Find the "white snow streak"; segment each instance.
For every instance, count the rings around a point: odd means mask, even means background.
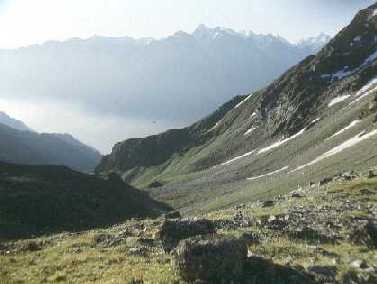
[[[244,136],[246,136],[250,134],[256,130],[258,128],[255,127],[253,127],[249,129],[244,133]]]
[[[253,94],[251,94],[248,96],[234,107],[236,110],[238,108],[251,98]]]
[[[262,175],[254,177],[248,178],[246,179],[249,180],[255,180],[265,177],[274,175],[284,171],[288,169],[290,167],[286,166],[278,170]]]
[[[284,144],[298,137],[304,133],[306,129],[307,128],[303,129],[294,135],[285,139],[279,141],[258,151],[258,154],[261,154],[269,151],[275,148],[279,147]]]
[[[337,104],[346,100],[350,97],[352,96],[350,95],[345,95],[343,96],[337,97],[332,100],[328,105],[328,107],[331,107]]]
[[[360,42],[361,40],[361,36],[357,36],[352,40],[355,42]]]
[[[214,130],[221,124],[222,120],[222,119],[218,121],[212,128],[207,131],[210,132]]]
[[[345,66],[344,69],[340,70],[332,75],[334,77],[338,79],[339,80],[340,80],[354,73],[356,71],[352,70],[346,71],[344,70],[348,68],[348,66]]]
[[[238,156],[232,159],[221,164],[223,166],[229,165],[230,164],[236,161],[249,156],[253,154],[256,151],[254,150],[252,151],[247,153],[240,156]]]
[[[365,131],[363,131],[354,137],[350,139],[335,147],[329,151],[318,157],[314,160],[306,164],[300,166],[290,172],[291,173],[301,170],[309,166],[311,166],[323,160],[333,156],[343,151],[356,145],[361,142],[374,136],[377,135],[377,129],[376,129],[364,135]]]
[[[322,74],[321,77],[325,79],[330,77],[331,76],[340,80],[350,75],[351,75],[365,67],[371,63],[376,59],[377,59],[377,49],[376,51],[372,53],[369,57],[365,59],[363,63],[358,67],[352,70],[348,70],[349,66],[345,66],[340,70],[333,74]]]
[[[353,121],[347,126],[341,130],[337,132],[334,134],[329,138],[328,139],[334,138],[335,137],[352,128],[357,125],[357,124],[361,122],[361,120],[355,120]]]
[[[356,99],[349,104],[350,105],[351,105],[374,93],[377,89],[377,77],[373,79],[360,89],[356,94]]]
[[[251,128],[247,130],[244,134],[246,136],[250,134],[255,130],[258,128],[255,127],[251,127]],[[250,119],[253,121],[256,116],[258,115],[254,112],[251,116]]]

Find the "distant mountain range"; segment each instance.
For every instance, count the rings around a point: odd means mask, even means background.
[[[21,121],[12,118],[3,112],[0,112],[0,161],[24,164],[38,165],[42,164],[57,165],[64,165],[73,169],[84,172],[93,172],[95,167],[101,159],[101,155],[97,150],[82,143],[68,134],[44,133],[40,134],[31,130]]]
[[[211,28],[201,25],[191,34],[180,32],[162,39],[135,39],[128,37],[113,38],[96,36],[88,39],[73,39],[62,42],[51,41],[44,44],[11,50],[0,50],[0,93],[11,96],[15,99],[55,100],[74,103],[101,115],[107,113],[124,117],[190,123],[204,116],[235,94],[244,94],[262,87],[308,55],[315,53],[330,39],[324,35],[294,44],[278,36],[236,32],[225,28]]]

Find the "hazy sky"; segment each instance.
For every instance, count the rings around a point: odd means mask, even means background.
[[[371,4],[373,0],[0,0],[0,48],[12,48],[52,40],[62,40],[73,37],[89,37],[93,35],[121,36],[126,35],[134,37],[163,37],[180,30],[191,32],[200,24],[205,24],[211,27],[218,26],[223,26],[239,30],[251,30],[257,33],[267,33],[278,34],[292,41],[324,32],[332,35],[347,23],[353,16],[356,11]]]

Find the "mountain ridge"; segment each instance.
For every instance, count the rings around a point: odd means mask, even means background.
[[[93,37],[86,40],[76,39],[63,42],[54,42],[13,50],[0,50],[0,92],[4,94],[4,99],[40,101],[47,106],[54,106],[63,103],[76,109],[84,109],[87,114],[96,118],[109,117],[120,123],[135,121],[153,130],[191,124],[214,110],[235,95],[242,95],[265,86],[286,70],[313,52],[311,48],[301,48],[278,37],[270,35],[262,36],[251,34],[247,35],[219,28],[207,28],[202,39],[187,33],[180,33],[159,40],[143,39]],[[91,141],[99,141],[104,132],[94,139],[90,137]],[[219,33],[215,38],[210,34]],[[125,125],[126,130],[131,126]]]

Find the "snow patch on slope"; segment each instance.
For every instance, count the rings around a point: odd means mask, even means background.
[[[364,98],[374,93],[377,89],[377,77],[370,81],[357,92],[355,96],[356,96],[356,99],[349,104],[350,105],[354,104],[358,102]]]
[[[356,145],[361,142],[370,138],[376,135],[377,135],[377,129],[376,129],[366,134],[365,135],[365,131],[363,131],[354,137],[335,147],[329,151],[318,157],[312,161],[306,164],[300,166],[288,173],[293,173],[303,169],[309,166],[311,166],[323,160],[333,156],[343,151]]]
[[[246,136],[250,134],[256,130],[258,128],[255,127],[253,127],[249,129],[244,133],[244,136]]]
[[[290,168],[287,166],[284,167],[278,170],[262,175],[254,177],[248,178],[246,179],[250,181],[259,179],[265,177],[274,175],[284,171]]]
[[[250,134],[256,130],[258,128],[253,126],[244,133],[244,136],[246,136]],[[252,122],[254,119],[254,118],[258,115],[254,112],[251,116],[250,118]]]
[[[361,122],[361,120],[355,120],[353,121],[347,126],[334,134],[330,137],[328,139],[334,138],[335,137],[352,128],[357,125],[357,124]]]
[[[251,98],[253,94],[251,94],[248,96],[234,107],[236,110],[238,108]]]
[[[279,141],[258,151],[258,154],[261,154],[269,151],[275,148],[277,148],[286,143],[300,136],[305,132],[306,128],[303,129],[294,135],[285,139]]]
[[[347,70],[349,69],[349,66],[345,66],[340,70],[332,74],[322,74],[321,77],[322,78],[326,79],[331,77],[340,80],[353,74],[372,63],[373,61],[377,59],[377,50],[371,54],[371,55],[366,58],[362,64],[354,69],[351,70]]]
[[[222,121],[222,119],[218,121],[212,128],[207,131],[207,132],[211,132],[215,130],[215,129],[219,127]]]
[[[329,108],[337,104],[346,100],[352,96],[350,95],[345,95],[343,96],[337,97],[332,100],[328,105]]]
[[[255,151],[254,149],[253,151],[246,153],[240,156],[238,156],[232,159],[221,164],[223,166],[229,165],[230,164],[236,161],[249,156],[253,154]]]

